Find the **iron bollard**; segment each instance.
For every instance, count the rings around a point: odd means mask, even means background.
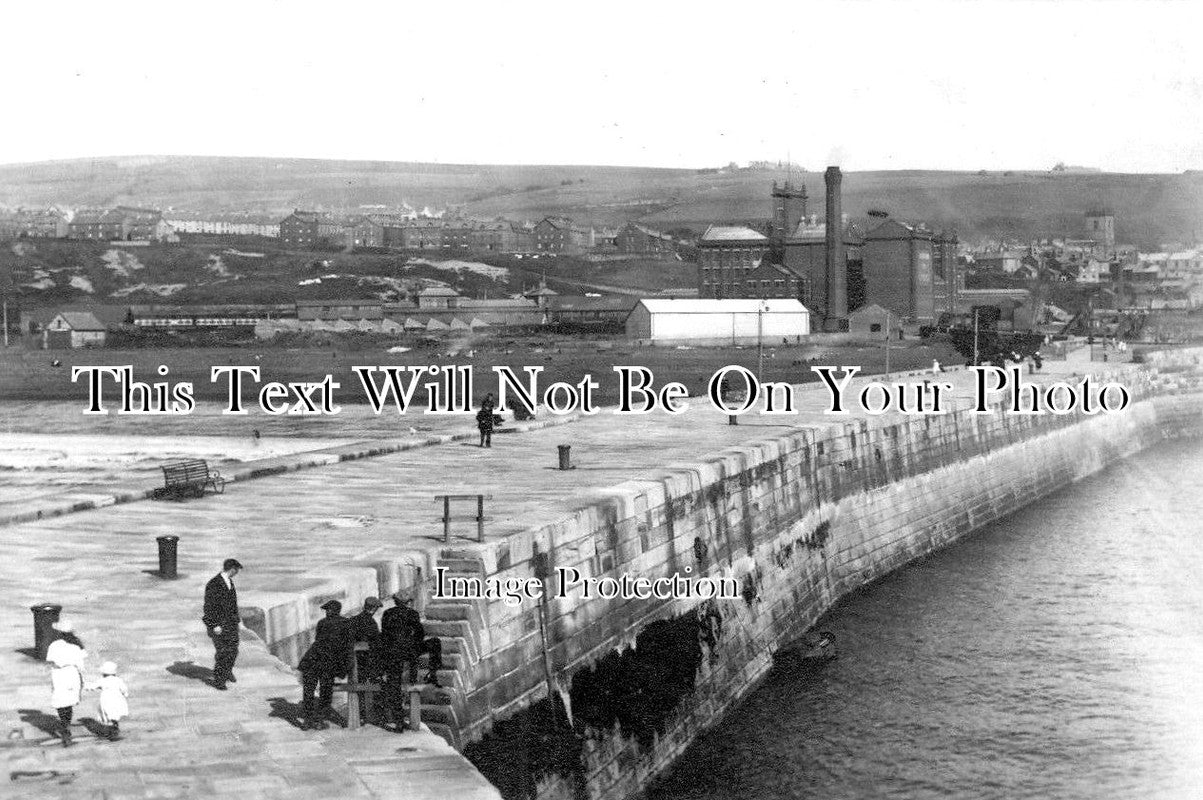
[[[561,444],[558,447],[559,470],[567,470],[571,469],[570,456],[571,445]]]
[[[159,564],[159,577],[166,579],[174,579],[178,577],[177,570],[177,549],[179,537],[172,535],[157,537]]]
[[[55,604],[41,604],[30,607],[34,617],[35,635],[35,649],[39,659],[44,659],[47,649],[56,636],[54,625],[59,622],[62,606]]]
[[[738,425],[738,416],[734,414],[729,414],[728,419],[729,425]]]

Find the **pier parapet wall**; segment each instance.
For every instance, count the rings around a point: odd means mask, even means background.
[[[1123,380],[1140,400],[1121,415],[1027,416],[959,411],[940,416],[874,417],[798,430],[720,453],[698,463],[667,466],[651,477],[615,487],[557,523],[491,544],[443,551],[444,561],[456,574],[500,582],[542,579],[545,601],[433,600],[426,611],[459,637],[458,688],[441,713],[449,736],[507,798],[625,798],[636,793],[757,684],[771,666],[774,652],[806,632],[837,599],[1161,438],[1199,432],[1203,425],[1203,394],[1159,395],[1155,370],[1129,370],[1098,377]],[[575,570],[587,578],[633,576],[732,579],[739,590],[736,599],[635,599],[584,597],[580,586],[560,588],[560,570]]]
[[[325,599],[355,600],[400,589],[426,595],[423,612],[428,634],[442,638],[445,664],[440,684],[423,690],[423,720],[457,747],[509,798],[626,798],[638,792],[751,690],[771,667],[776,652],[806,632],[839,598],[1125,456],[1163,439],[1203,432],[1203,402],[1198,375],[1199,351],[1178,351],[1095,375],[1097,381],[1118,380],[1132,390],[1135,403],[1122,414],[1028,416],[960,410],[945,415],[856,417],[796,428],[682,464],[670,464],[643,478],[580,496],[577,507],[556,522],[480,544],[461,543],[315,571],[303,593],[290,583],[248,611],[247,624],[288,664],[304,650]],[[581,585],[561,586],[561,574],[592,578],[676,578],[694,588],[708,580],[734,586],[734,598],[623,599],[584,595]],[[431,598],[436,570],[446,577],[512,585],[533,580],[543,588],[544,600]]]

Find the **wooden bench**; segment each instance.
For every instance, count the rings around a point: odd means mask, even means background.
[[[210,469],[206,461],[199,459],[193,459],[168,464],[161,466],[164,476],[164,486],[155,490],[154,497],[159,498],[167,497],[178,498],[203,496],[206,488],[210,488],[216,493],[224,493],[225,480],[217,470]]]
[[[371,681],[360,675],[358,653],[370,653],[370,645],[366,642],[358,642],[354,644],[348,669],[349,679],[343,683],[335,683],[333,687],[334,691],[346,692],[348,697],[346,717],[348,729],[358,729],[366,720],[361,719],[359,698],[363,697],[366,711],[370,715],[375,704],[375,694],[384,690],[380,683]]]
[[[364,697],[364,706],[369,716],[375,706],[375,695],[386,690],[381,683],[369,680],[360,675],[358,654],[370,652],[370,645],[366,642],[358,642],[354,644],[348,669],[349,677],[346,682],[334,683],[333,690],[347,693],[348,700],[346,716],[348,729],[359,729],[367,720],[363,719],[360,712],[360,697]],[[409,729],[415,731],[420,729],[422,702],[421,698],[422,686],[418,684],[405,684],[399,691],[408,696]],[[395,724],[400,724],[400,720],[394,720]]]

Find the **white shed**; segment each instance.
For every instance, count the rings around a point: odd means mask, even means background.
[[[43,330],[43,349],[76,348],[105,345],[106,326],[90,312],[65,311],[56,315]]]
[[[660,343],[685,342],[714,345],[735,344],[778,343],[781,339],[793,344],[810,333],[810,313],[798,300],[789,299],[641,299],[626,318],[626,333],[629,338]]]

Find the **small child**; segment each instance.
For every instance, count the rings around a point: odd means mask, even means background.
[[[101,680],[88,688],[100,691],[98,706],[100,722],[107,728],[102,735],[110,741],[115,741],[120,738],[119,721],[130,713],[127,700],[128,690],[125,681],[116,675],[117,667],[114,662],[108,661],[101,665]]]

